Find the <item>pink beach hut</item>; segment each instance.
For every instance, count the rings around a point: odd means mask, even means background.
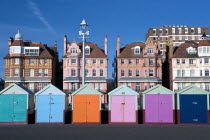
[[[175,122],[175,110],[174,97],[175,93],[168,89],[160,85],[157,85],[143,92],[142,93],[142,107],[141,105],[143,112],[143,123],[146,124],[174,124]]]
[[[109,123],[112,124],[137,124],[138,122],[138,98],[139,94],[133,90],[129,88],[125,85],[123,85],[115,89],[108,93],[109,97]]]

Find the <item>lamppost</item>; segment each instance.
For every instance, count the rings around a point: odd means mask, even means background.
[[[87,27],[88,25],[84,19],[83,18],[81,25],[80,23],[80,28],[79,35],[83,36],[81,37],[82,39],[82,44],[83,42],[82,46],[83,44],[82,58],[83,58],[82,61],[82,86],[84,86],[85,82],[85,38],[88,38],[84,36],[88,36],[89,34],[88,28]]]

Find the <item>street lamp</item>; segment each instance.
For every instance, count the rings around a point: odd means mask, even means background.
[[[80,28],[79,35],[83,36],[82,37],[81,36],[83,45],[82,58],[83,58],[82,61],[82,86],[86,85],[85,84],[85,38],[88,38],[84,36],[88,36],[89,34],[88,28],[87,27],[88,25],[84,19],[83,19],[81,24],[80,25],[81,27]]]

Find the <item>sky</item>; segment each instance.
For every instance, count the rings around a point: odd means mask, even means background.
[[[108,37],[108,55],[109,59],[108,72],[108,78],[112,78],[113,69],[112,64],[115,53],[117,36],[120,35],[121,39],[121,47],[122,47],[135,41],[146,41],[145,37],[146,33],[149,28],[158,28],[164,25],[178,25],[201,26],[210,27],[210,20],[208,20],[210,0],[204,0],[200,1],[194,0],[136,0],[0,0],[0,78],[4,78],[4,58],[8,53],[8,37],[14,37],[19,28],[24,40],[31,40],[34,42],[41,42],[49,46],[53,46],[56,40],[58,44],[59,57],[61,58],[63,54],[63,38],[66,34],[70,43],[74,40],[77,42],[81,42],[81,38],[79,38],[78,32],[80,29],[80,24],[83,19],[85,19],[89,25],[89,30],[90,34],[87,40],[89,42],[96,43],[102,50],[104,46],[104,38],[106,34]]]

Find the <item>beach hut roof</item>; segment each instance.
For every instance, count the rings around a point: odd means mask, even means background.
[[[205,90],[194,85],[189,85],[191,86],[188,86],[176,92],[178,94],[208,94],[210,93]]]
[[[12,83],[11,85],[3,89],[0,93],[1,94],[10,94],[14,93],[19,94],[30,94],[34,95],[34,93],[22,85],[20,84]]]
[[[98,95],[96,94],[102,95],[99,91],[95,89],[88,84],[86,84],[74,92],[73,93],[72,95],[74,96],[76,94],[92,95]]]
[[[121,85],[121,86],[115,89],[108,93],[108,95],[140,95],[138,93],[125,85]]]
[[[144,94],[158,94],[156,93],[165,94],[176,94],[174,92],[166,88],[161,85],[157,85],[141,93]]]
[[[53,85],[51,84],[48,85],[36,93],[35,96],[40,95],[46,95],[47,94],[48,95],[50,93],[54,95],[66,95],[66,93],[65,93]]]

